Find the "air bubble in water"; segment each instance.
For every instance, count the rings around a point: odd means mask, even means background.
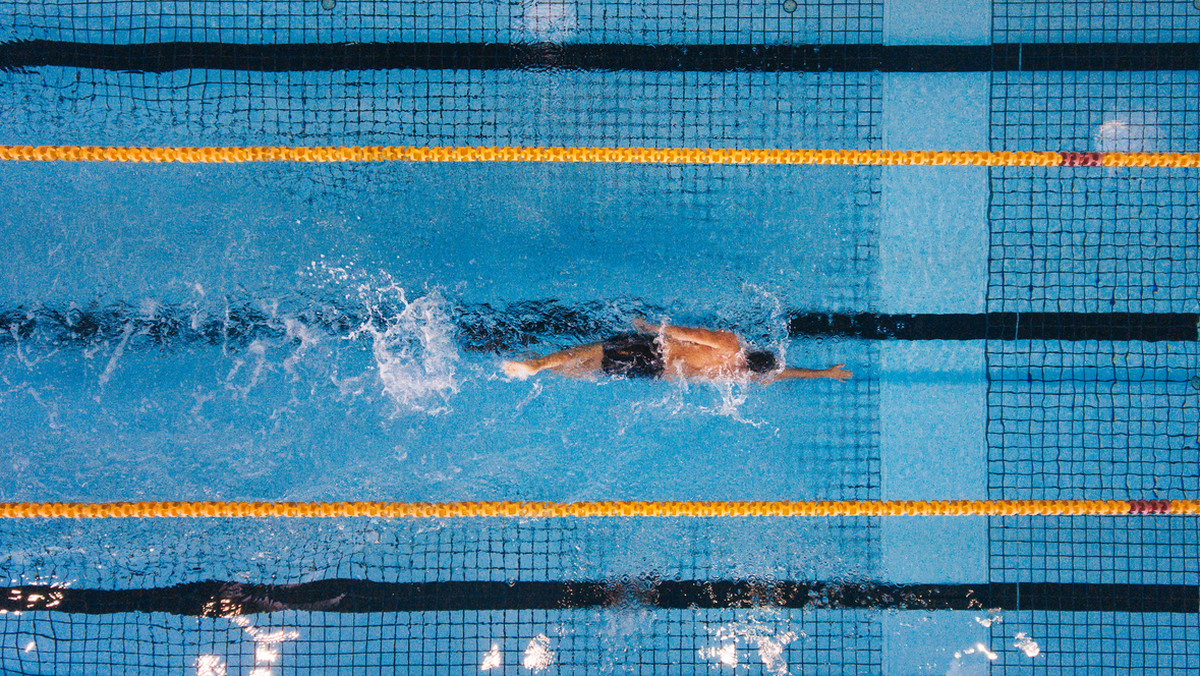
[[[336,0],[321,0],[321,5],[322,9],[327,10],[331,10],[335,8],[336,4]]]
[[[798,2],[795,0],[784,0],[782,7],[786,13],[793,13],[797,10],[798,6]]]

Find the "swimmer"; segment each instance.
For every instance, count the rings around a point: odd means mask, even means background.
[[[638,332],[620,335],[601,342],[593,343],[531,359],[503,362],[503,369],[508,376],[523,379],[546,370],[568,377],[585,378],[602,374],[627,377],[712,380],[727,379],[746,379],[765,384],[783,380],[828,378],[844,382],[854,375],[840,364],[824,369],[784,368],[773,353],[745,348],[735,333],[725,331],[667,325],[651,326],[640,318],[632,320]]]

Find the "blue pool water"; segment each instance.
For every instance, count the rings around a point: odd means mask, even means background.
[[[22,262],[3,271],[11,312],[38,315],[30,335],[6,340],[13,419],[5,433],[19,453],[5,491],[10,500],[35,499],[51,491],[62,499],[339,499],[433,500],[523,498],[550,499],[822,496],[830,486],[848,490],[854,479],[798,450],[838,443],[857,427],[868,432],[874,415],[849,403],[841,410],[821,410],[833,398],[867,391],[872,379],[771,389],[626,382],[584,384],[546,379],[512,383],[498,372],[500,356],[542,352],[621,331],[637,316],[733,326],[800,363],[870,360],[870,346],[787,340],[785,308],[824,308],[821,299],[853,293],[860,284],[843,271],[854,169],[729,171],[718,226],[696,234],[682,207],[609,192],[614,181],[669,181],[663,168],[627,170],[616,179],[586,167],[364,167],[357,180],[391,182],[387,192],[301,199],[259,167],[85,167],[50,165],[17,168],[5,245]],[[593,317],[592,334],[504,335],[533,341],[496,352],[464,349],[454,319],[469,310],[487,324],[542,314],[545,307],[575,310]],[[84,336],[70,326],[72,311],[112,315],[98,335]],[[58,324],[39,316],[51,311],[69,317]],[[171,320],[183,327],[173,335],[160,335]]]
[[[1200,311],[1200,180],[1194,170],[533,164],[330,164],[161,165],[3,162],[0,207],[0,501],[243,500],[555,500],[1195,499],[1200,492],[1200,396],[1196,341],[872,340],[788,336],[790,313],[1195,313]],[[0,612],[0,672],[50,674],[518,673],[767,674],[1179,674],[1200,672],[1199,523],[1194,516],[754,519],[240,520],[22,520],[0,524],[0,570],[12,586]],[[0,69],[0,143],[103,145],[494,145],[1200,152],[1200,58],[1192,68],[1133,70],[1114,57],[1111,69],[895,73],[858,66],[813,72],[528,69],[403,69],[264,72],[193,68],[157,73],[41,65]],[[564,1],[478,2],[46,3],[0,0],[0,40],[54,40],[85,45],[179,42],[264,45],[346,42],[555,45],[982,45],[1012,43],[1200,43],[1200,12],[1187,3],[839,2],[680,4]],[[501,359],[549,352],[626,331],[636,317],[729,329],[803,367],[846,362],[855,379],[759,385],[503,377]],[[352,606],[408,593],[421,584],[437,606],[410,611]],[[760,590],[815,584],[810,600],[793,608]],[[511,600],[529,590],[567,590],[557,602]],[[758,589],[732,601],[720,596],[725,582]],[[95,590],[122,592],[106,602],[64,595]],[[601,603],[580,590],[600,582]],[[360,598],[361,582],[385,586]]]

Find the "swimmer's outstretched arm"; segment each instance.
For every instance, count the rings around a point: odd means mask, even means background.
[[[651,325],[640,318],[635,318],[631,321],[639,330],[652,333],[661,332],[664,337],[682,342],[698,344],[718,349],[733,350],[740,350],[740,343],[737,335],[731,332],[720,330],[716,331],[707,329],[669,325],[659,327]]]
[[[795,379],[810,379],[829,378],[844,382],[852,378],[853,372],[841,368],[846,364],[839,364],[823,369],[786,368],[762,382],[768,384],[782,380]]]

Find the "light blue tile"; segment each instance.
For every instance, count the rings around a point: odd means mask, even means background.
[[[937,45],[983,45],[991,43],[991,0],[887,0],[884,4],[884,43],[890,45],[932,44]]]
[[[887,312],[980,312],[984,309],[988,253],[987,201],[989,185],[985,167],[916,167],[885,167],[882,183],[883,216],[880,231],[880,310]],[[988,83],[986,74],[888,74],[884,80],[883,119],[883,146],[888,149],[955,150],[987,149],[988,145]]]
[[[887,517],[882,520],[880,535],[882,558],[881,575],[886,582],[921,584],[966,584],[984,582],[988,579],[988,534],[986,517],[972,516],[913,516],[909,517]]]
[[[986,216],[988,182],[987,169],[979,167],[885,167],[882,178],[884,215],[880,232],[879,257],[879,309],[886,313],[976,313],[984,311],[988,269],[988,227]]]
[[[956,343],[943,341],[915,342],[894,341],[882,344],[881,358],[880,414],[882,493],[885,499],[905,500],[928,499],[986,499],[986,380],[982,341]]]
[[[989,632],[979,620],[987,622],[990,616],[986,613],[962,611],[932,613],[913,611],[901,611],[883,616],[881,629],[884,641],[882,660],[882,673],[892,676],[985,676],[990,672],[988,654],[978,649],[981,644],[991,653],[1000,653],[995,647],[989,645]]]
[[[884,343],[881,350],[880,411],[882,494],[888,500],[982,499],[986,497],[986,381],[982,342],[895,342]],[[987,521],[981,517],[893,517],[882,520],[881,541],[884,579],[894,582],[931,583],[967,583],[987,580]]]
[[[883,82],[882,119],[882,141],[885,149],[961,150],[987,150],[989,145],[990,74],[984,73],[886,73]]]

